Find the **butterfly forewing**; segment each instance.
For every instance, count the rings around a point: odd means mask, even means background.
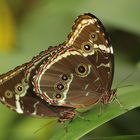
[[[68,35],[68,39],[67,40],[64,44],[67,46],[73,46],[80,50],[83,55],[91,62],[96,69],[97,72],[99,73],[100,77],[99,77],[102,83],[102,87],[108,90],[110,90],[112,82],[114,70],[114,65],[113,50],[110,41],[106,32],[102,24],[99,20],[98,18],[91,14],[86,14],[79,16],[75,22],[74,27],[73,25],[72,32]]]

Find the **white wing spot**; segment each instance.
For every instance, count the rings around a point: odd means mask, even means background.
[[[106,47],[105,45],[99,45],[98,48],[100,48],[102,50],[107,52],[108,54],[110,51],[110,47]]]
[[[100,33],[100,31],[98,30],[95,31],[96,33]]]
[[[34,111],[32,114],[32,115],[36,115],[37,111],[37,107],[36,109],[37,104],[39,104],[39,100],[38,102],[36,102],[33,106],[35,110]]]
[[[22,111],[20,103],[19,101],[20,97],[19,95],[15,95],[16,101],[16,111],[21,114],[23,113],[23,109]]]
[[[111,45],[110,50],[112,55],[113,53],[113,49]]]
[[[88,88],[89,84],[86,84],[84,89],[86,90]]]
[[[88,96],[90,92],[86,92],[86,96]]]
[[[110,67],[110,63],[104,64],[105,63],[101,63],[98,67],[97,65],[97,68],[104,67]]]

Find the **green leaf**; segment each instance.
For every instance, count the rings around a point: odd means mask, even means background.
[[[44,138],[47,139],[51,133],[52,129],[53,131],[53,126],[55,122],[56,124],[56,118],[50,118],[46,119],[40,118],[33,118],[28,116],[27,118],[23,117],[23,120],[20,120],[19,123],[18,123],[14,126],[13,127],[10,132],[11,137],[10,138],[14,140],[16,139],[19,140],[17,139],[24,140],[33,140],[37,139],[37,138],[42,140],[41,136],[42,137],[46,137]]]

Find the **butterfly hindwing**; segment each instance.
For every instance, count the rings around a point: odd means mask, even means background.
[[[50,58],[50,62],[47,61],[46,63],[42,64],[33,80],[33,84],[35,88],[35,93],[40,93],[39,96],[44,100],[50,104],[52,105],[59,106],[66,106],[75,108],[79,108],[87,106],[94,104],[98,102],[100,95],[101,97],[100,92],[96,95],[97,90],[101,84],[99,78],[98,80],[98,75],[95,74],[95,68],[93,67],[91,62],[87,59],[78,51],[73,47],[71,46],[59,51],[55,57]],[[85,73],[80,73],[78,72],[78,68],[81,64],[81,68],[83,68],[86,70]]]

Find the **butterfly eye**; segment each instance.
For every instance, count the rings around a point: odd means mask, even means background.
[[[5,97],[9,99],[13,97],[13,93],[11,91],[7,90],[5,93]]]
[[[83,64],[79,64],[76,68],[75,70],[78,76],[79,75],[81,77],[86,77],[89,73],[89,69],[87,65]]]
[[[55,97],[57,99],[61,99],[62,95],[61,97],[61,94],[56,94]]]
[[[58,91],[58,90],[61,91],[65,89],[65,84],[59,83],[57,83],[54,88],[54,89]]]
[[[64,74],[64,75],[61,76],[61,78],[63,81],[67,81],[68,80],[68,76]]]
[[[60,83],[60,84],[57,85],[57,89],[59,90],[63,90],[64,89],[64,85]]]
[[[91,48],[91,46],[87,44],[88,45],[84,45],[84,49],[87,51],[89,51]]]
[[[15,87],[15,92],[20,95],[21,94],[23,93],[24,88],[22,84],[17,84]]]
[[[90,40],[96,41],[98,39],[98,35],[96,33],[92,33],[90,37],[92,39]]]
[[[89,43],[84,43],[81,47],[82,51],[88,53],[89,53],[93,50],[93,46]]]
[[[81,73],[85,73],[86,71],[86,67],[82,65],[81,64],[78,68],[78,72]]]
[[[64,95],[63,97],[63,94],[58,93],[54,93],[53,96],[53,98],[59,100],[63,99]]]

